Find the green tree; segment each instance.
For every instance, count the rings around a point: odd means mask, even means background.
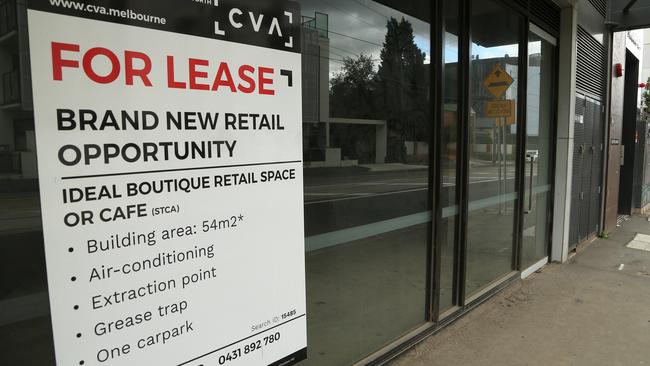
[[[351,118],[372,118],[374,111],[374,82],[375,74],[373,62],[371,57],[362,54],[355,58],[347,57],[343,58],[343,65],[341,71],[332,78],[330,82],[330,113],[332,117]]]
[[[330,82],[330,113],[331,117],[369,119],[376,118],[374,80],[376,75],[372,57],[362,54],[356,58],[347,57],[343,59],[343,66],[340,72],[335,75]],[[344,158],[349,159],[355,159],[362,163],[374,162],[375,144],[374,126],[346,124],[334,124],[331,128],[331,140],[335,145],[340,147]]]
[[[428,92],[428,76],[424,65],[425,55],[415,44],[412,25],[403,18],[399,21],[391,17],[387,23],[387,31],[380,57],[381,62],[376,75],[377,106],[381,114],[381,118],[386,119],[388,124],[388,144],[387,161],[392,162],[406,162],[406,151],[404,141],[409,140],[427,140],[430,122],[427,118],[429,106],[427,102]]]

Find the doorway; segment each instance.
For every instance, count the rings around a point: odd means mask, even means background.
[[[445,22],[444,94],[441,154],[447,160],[441,170],[443,188],[440,195],[441,218],[437,225],[439,231],[440,261],[439,302],[440,318],[445,318],[493,293],[513,279],[537,269],[547,263],[550,237],[550,221],[552,206],[556,98],[557,38],[518,11],[497,0],[469,0],[466,8],[469,33],[466,38],[452,23]],[[449,6],[454,12],[458,8]]]
[[[555,96],[554,90],[556,49],[557,39],[533,24],[529,24],[528,49],[526,135],[526,149],[524,175],[524,200],[521,259],[522,277],[526,277],[548,262],[550,209],[552,181],[553,131]]]
[[[622,144],[621,151],[618,209],[619,215],[631,215],[633,210],[633,194],[636,147],[639,141],[637,129],[638,111],[638,98],[639,60],[628,50],[626,53],[623,110]]]
[[[519,93],[521,61],[520,56],[524,19],[515,11],[494,0],[473,0],[471,6],[468,118],[468,144],[466,212],[466,248],[464,286],[465,297],[471,300],[481,295],[510,275],[515,269],[514,257],[516,241],[515,233],[519,192],[516,182],[519,141],[517,137],[520,130],[517,113],[520,97]]]

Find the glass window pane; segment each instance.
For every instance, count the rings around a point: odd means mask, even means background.
[[[533,32],[529,32],[528,59],[526,151],[524,216],[522,250],[522,269],[531,266],[548,255],[548,216],[550,194],[552,186],[550,161],[552,156],[553,90],[555,63],[555,46]]]
[[[36,145],[33,113],[29,104],[31,97],[31,88],[29,74],[29,55],[18,39],[23,37],[24,29],[19,29],[18,24],[25,21],[26,10],[23,4],[5,0],[1,5],[2,23],[0,34],[6,41],[0,51],[0,74],[3,78],[0,118],[0,365],[55,365],[54,352],[48,295],[36,156]]]
[[[453,306],[454,286],[454,262],[456,238],[455,231],[458,220],[459,208],[457,200],[458,174],[457,164],[458,140],[458,63],[459,52],[458,39],[458,0],[446,0],[445,6],[444,61],[443,107],[441,156],[442,160],[441,165],[442,184],[440,197],[442,208],[442,217],[440,230],[442,236],[439,245],[441,245],[440,292],[439,307],[441,313]]]
[[[517,121],[516,117],[519,43],[522,20],[516,13],[498,2],[491,0],[472,0],[471,5],[471,40],[469,120],[469,196],[467,250],[466,294],[470,296],[510,272],[512,268],[514,217],[517,194],[515,184],[515,177]]]
[[[2,143],[7,149],[0,154],[0,159],[5,162],[0,173],[0,310],[0,365],[54,365],[54,354],[48,296],[38,182],[36,171],[34,124],[29,112],[4,112],[0,113],[0,128],[4,131],[0,135],[3,139]]]
[[[427,18],[431,8],[428,2],[316,0],[300,0],[303,22],[303,130],[304,142],[306,262],[309,358],[306,365],[339,365],[353,363],[425,322],[426,306],[427,244],[431,218],[429,176],[429,153],[431,125],[430,74],[430,26]]]
[[[430,145],[432,101],[430,97],[430,1],[385,1],[299,0],[302,14],[302,91],[306,258],[309,358],[304,365],[332,365],[351,364],[424,323],[426,318],[427,255],[431,229]],[[2,109],[0,115],[0,288],[0,365],[54,365],[54,359],[48,299],[35,152],[33,116],[30,111]],[[7,53],[1,73],[16,72],[19,51],[7,48],[1,53]]]

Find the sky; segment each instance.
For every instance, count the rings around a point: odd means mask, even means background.
[[[314,17],[316,12],[328,14],[329,21],[330,53],[330,74],[334,75],[340,71],[342,65],[341,60],[345,57],[355,57],[362,53],[366,55],[370,55],[375,62],[375,68],[379,65],[380,52],[385,38],[387,21],[392,17],[398,19],[404,18],[412,24],[414,31],[414,40],[416,44],[426,55],[425,64],[430,62],[430,24],[370,0],[300,0],[302,16]]]
[[[479,56],[480,59],[499,58],[507,54],[512,57],[516,57],[518,54],[518,46],[515,44],[487,48],[473,43],[472,52],[472,56]],[[458,39],[456,35],[450,33],[446,33],[445,38],[445,63],[453,63],[458,61],[458,54],[457,45]],[[541,42],[530,42],[528,46],[529,48],[529,53],[537,53],[541,52]]]
[[[361,54],[370,55],[375,62],[375,68],[379,65],[380,52],[385,38],[386,28],[386,22],[392,17],[398,19],[404,18],[412,24],[414,31],[414,40],[416,44],[426,55],[425,63],[430,63],[430,24],[419,19],[370,0],[299,0],[302,16],[314,17],[316,12],[328,14],[330,45],[330,75],[332,76],[341,71],[343,57],[356,57]],[[471,53],[481,59],[502,57],[506,54],[516,58],[518,48],[517,45],[509,45],[487,48],[475,44]],[[455,36],[448,33],[446,38],[445,53],[446,62],[457,62],[457,51],[455,47],[457,40]]]

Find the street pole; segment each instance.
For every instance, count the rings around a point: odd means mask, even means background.
[[[501,130],[498,125],[501,123],[501,117],[496,119],[497,126],[496,130],[497,142],[497,149],[498,155],[497,153],[498,171],[498,198],[499,196],[498,205],[498,214],[501,215],[502,213],[502,187],[501,183],[502,179],[502,137]]]
[[[503,145],[503,151],[504,149],[503,158],[503,171],[504,169],[503,177],[504,175],[503,184],[503,194],[502,198],[504,214],[507,208],[505,196],[507,191],[507,156],[508,152],[507,149],[506,126],[506,117],[504,117],[502,125]]]

